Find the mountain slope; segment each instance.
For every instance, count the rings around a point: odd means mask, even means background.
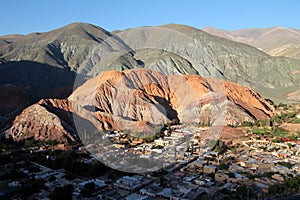
[[[27,35],[12,35],[0,37],[1,42],[0,49],[0,84],[10,83],[19,87],[23,87],[30,96],[31,103],[43,98],[62,98],[71,93],[68,89],[63,96],[64,88],[70,88],[74,81],[76,73],[81,73],[88,76],[95,76],[107,70],[123,70],[137,68],[143,68],[160,71],[166,74],[196,74],[207,77],[213,77],[228,80],[244,85],[253,87],[265,97],[278,101],[286,101],[288,93],[292,93],[297,90],[300,83],[300,61],[279,57],[274,58],[248,45],[227,40],[208,34],[203,31],[188,26],[172,24],[155,27],[144,27],[119,31],[114,35],[96,26],[80,23],[73,23],[65,27],[44,33],[35,33]],[[42,79],[44,75],[36,71],[36,64],[47,66],[61,72],[57,74],[49,73],[47,84],[43,84]],[[35,74],[39,77],[39,81],[31,80],[26,78],[27,74]],[[26,76],[18,76],[18,70],[27,70]],[[32,66],[28,63],[23,66],[25,60],[32,62]],[[56,80],[63,82],[56,85]],[[36,90],[37,85],[41,86]],[[65,76],[70,77],[65,80]],[[62,88],[58,87],[61,83]],[[56,93],[52,91],[61,91]]]
[[[25,139],[32,138],[36,140],[47,141],[52,141],[53,143],[64,144],[68,147],[71,147],[68,145],[76,144],[79,140],[77,134],[75,130],[71,125],[70,118],[72,116],[66,117],[69,110],[65,109],[60,112],[53,112],[55,107],[54,105],[47,103],[47,101],[41,101],[37,103],[30,106],[25,109],[18,115],[9,123],[4,124],[4,132],[12,136],[14,140],[18,141]],[[64,100],[51,100],[54,102],[64,105]],[[63,120],[66,119],[66,121]]]
[[[81,23],[73,23],[61,28],[49,32],[41,33],[33,33],[28,35],[13,37],[6,39],[10,43],[0,46],[0,53],[1,57],[8,61],[28,60],[63,68],[69,68],[75,71],[85,59],[89,52],[105,39],[110,36],[110,33],[99,27],[93,25]]]
[[[158,72],[145,69],[134,69],[121,72],[117,71],[111,71],[105,72],[89,80],[73,92],[67,100],[50,99],[42,100],[25,109],[11,121],[4,124],[2,128],[6,134],[11,134],[15,140],[21,140],[27,138],[33,138],[37,140],[52,140],[59,143],[63,143],[67,145],[74,144],[80,140],[77,135],[87,131],[92,134],[96,129],[109,130],[122,130],[130,128],[131,131],[147,133],[153,133],[152,130],[156,125],[169,122],[175,120],[184,123],[190,123],[211,124],[220,126],[229,124],[234,125],[240,124],[244,121],[253,121],[253,119],[259,119],[268,118],[273,115],[274,105],[270,102],[264,99],[257,93],[250,88],[241,86],[235,83],[210,78],[206,79],[200,76],[194,75],[164,75]]]
[[[144,121],[151,124],[158,124],[162,121],[167,122],[167,121],[178,120],[182,122],[193,122],[200,123],[207,120],[214,121],[221,115],[224,115],[224,124],[239,124],[243,121],[250,121],[257,118],[267,118],[272,115],[274,108],[273,104],[260,97],[256,92],[249,88],[225,81],[220,81],[216,79],[206,79],[200,76],[192,75],[179,76],[175,75],[166,76],[158,72],[144,69],[135,69],[121,72],[115,71],[111,71],[105,72],[89,80],[84,84],[76,89],[68,99],[82,109],[78,115],[84,118],[88,118],[92,116],[99,119],[99,116],[109,116],[109,127],[120,129],[130,125],[131,129],[135,127],[137,123]],[[103,124],[99,125],[95,124],[96,127],[103,127]]]
[[[56,67],[46,64],[39,63],[30,61],[16,61],[14,62],[8,62],[4,64],[0,65],[0,85],[12,85],[17,88],[19,88],[24,92],[5,92],[7,93],[0,92],[1,97],[7,102],[15,102],[17,106],[0,106],[0,113],[5,114],[9,113],[21,108],[24,108],[24,105],[29,105],[38,101],[43,98],[65,98],[72,93],[74,81],[77,74],[69,70]],[[23,98],[23,99],[16,102],[17,95]]]
[[[202,30],[208,33],[222,37],[228,39],[248,44],[254,46],[258,48],[273,56],[281,56],[293,58],[300,60],[300,30],[296,29],[287,28],[279,27],[265,28],[257,29],[259,28],[248,29],[244,29],[232,31],[227,31],[211,27],[207,27]]]
[[[206,32],[190,27],[182,25],[171,24],[158,27],[143,27],[136,29],[130,29],[118,33],[118,37],[122,40],[137,52],[144,48],[155,51],[160,50],[166,51],[179,56],[191,63],[191,68],[196,70],[198,75],[221,78],[232,81],[244,85],[248,85],[254,88],[266,97],[279,101],[286,99],[287,92],[291,92],[295,91],[300,83],[300,75],[298,72],[300,68],[300,62],[296,60],[280,57],[272,57],[265,53],[253,47],[248,45],[227,40],[206,33]],[[139,57],[140,60],[148,60],[147,54],[143,57]],[[272,92],[267,91],[272,90]]]

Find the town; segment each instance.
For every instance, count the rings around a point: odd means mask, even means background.
[[[0,169],[0,198],[9,199],[107,199],[111,200],[118,199],[132,200],[161,199],[261,199],[283,197],[299,192],[300,182],[300,119],[299,106],[280,104],[275,115],[269,120],[258,120],[252,123],[246,122],[238,126],[231,126],[222,127],[223,131],[219,138],[211,138],[206,134],[211,126],[195,124],[169,124],[165,125],[151,137],[143,138],[134,137],[126,131],[119,131],[113,130],[101,133],[100,142],[91,136],[88,141],[89,144],[75,146],[70,150],[53,148],[52,142],[46,142],[27,140],[22,143],[15,143],[8,137],[1,139]]]

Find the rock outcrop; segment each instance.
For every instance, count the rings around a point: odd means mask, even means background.
[[[6,126],[8,126],[4,132],[12,136],[14,140],[18,141],[23,139],[32,138],[36,140],[49,141],[53,141],[56,143],[69,145],[78,142],[78,137],[74,128],[72,127],[70,119],[71,115],[69,116],[65,116],[68,112],[67,101],[63,100],[43,100],[38,103],[32,105],[25,109],[10,122],[12,123],[6,123]],[[60,110],[60,112],[54,110],[56,109]],[[66,118],[66,121],[62,120]]]
[[[151,124],[158,124],[162,122],[169,122],[173,120],[178,120],[184,123],[192,122],[201,123],[205,121],[215,122],[218,118],[223,117],[223,125],[231,124],[236,125],[244,121],[251,121],[255,119],[267,118],[273,115],[274,105],[270,102],[264,99],[257,93],[248,87],[241,86],[235,83],[210,78],[206,79],[200,76],[194,75],[188,75],[180,76],[176,75],[168,76],[162,74],[158,72],[142,69],[120,71],[109,71],[102,74],[91,79],[74,91],[72,95],[67,99],[82,109],[78,114],[85,118],[94,115],[99,121],[108,123],[107,127],[119,129],[123,129],[129,125],[134,126],[135,123],[145,121]]]
[[[158,72],[144,69],[133,69],[135,70],[115,71],[107,71],[89,80],[79,87],[70,95],[68,99],[44,99],[22,111],[3,131],[7,134],[11,134],[15,140],[21,140],[27,138],[33,138],[37,140],[53,140],[60,143],[71,144],[78,142],[78,132],[94,132],[96,129],[101,130],[122,130],[127,129],[138,132],[151,132],[156,125],[176,121],[183,123],[196,123],[206,125],[214,125],[221,126],[230,124],[235,125],[241,124],[244,121],[252,121],[256,119],[268,118],[273,115],[274,105],[263,98],[251,88],[242,86],[228,81],[202,77],[197,75],[164,75]]]

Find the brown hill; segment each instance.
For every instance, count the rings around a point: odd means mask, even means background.
[[[95,123],[95,127],[103,127],[103,118],[107,127],[112,127],[118,129],[123,129],[127,126],[134,127],[137,122],[145,121],[151,124],[157,124],[174,120],[178,120],[183,123],[192,122],[200,123],[208,120],[213,122],[222,116],[224,124],[239,124],[243,121],[249,121],[256,119],[267,118],[272,115],[274,108],[273,104],[261,97],[250,88],[226,81],[222,81],[215,79],[206,79],[200,76],[194,75],[188,75],[180,76],[174,75],[168,76],[157,72],[144,69],[137,69],[120,72],[116,71],[109,71],[95,77],[76,89],[68,99],[81,109],[80,113],[76,113],[84,118],[90,118],[94,116],[99,119],[101,115],[101,125]],[[104,120],[103,115],[107,117]]]
[[[29,138],[33,138],[36,140],[49,141],[53,141],[56,143],[65,144],[68,146],[71,144],[75,144],[78,140],[78,135],[77,137],[76,132],[72,126],[71,116],[68,109],[67,105],[67,101],[63,100],[54,100],[43,100],[33,105],[26,108],[10,122],[6,122],[3,126],[6,134],[10,134],[13,138],[13,139],[17,141]]]
[[[263,28],[241,29],[242,30],[229,31],[218,29],[211,27],[207,27],[203,29],[203,30],[211,34],[228,39],[239,42],[245,43],[256,47],[260,49],[273,56],[281,56],[293,58],[300,60],[300,29],[285,28],[281,27]]]
[[[135,68],[145,68],[162,72],[169,75],[174,74],[194,74],[213,77],[231,81],[244,85],[250,86],[260,92],[263,96],[279,102],[287,99],[286,95],[297,90],[299,83],[299,74],[294,74],[299,68],[299,61],[286,58],[271,57],[251,46],[217,37],[195,28],[183,25],[172,24],[154,27],[143,27],[110,33],[99,27],[90,24],[74,23],[46,33],[34,33],[27,35],[9,35],[0,37],[0,84],[10,83],[25,88],[30,97],[32,104],[42,98],[63,98],[70,94],[68,91],[65,95],[49,95],[63,87],[68,88],[73,84],[75,72],[93,76],[108,70],[123,70]],[[42,77],[46,77],[47,81],[43,82]],[[26,77],[36,75],[36,77],[26,78]],[[279,39],[273,38],[274,43]],[[56,85],[57,79],[61,82]],[[50,71],[45,76],[46,70]]]
[[[158,124],[165,123],[176,120],[182,123],[189,123],[212,124],[220,126],[229,124],[236,125],[244,121],[251,121],[255,119],[268,118],[273,115],[274,105],[270,102],[264,99],[257,93],[250,88],[241,86],[235,83],[210,78],[206,79],[200,76],[194,75],[164,75],[158,72],[144,69],[137,69],[133,70],[126,70],[122,72],[116,71],[111,71],[105,72],[89,80],[75,90],[71,96],[66,100],[51,99],[43,100],[25,109],[9,123],[5,124],[4,132],[7,134],[12,134],[16,140],[33,137],[38,140],[53,140],[61,143],[72,144],[78,141],[77,134],[81,134],[84,132],[93,133],[96,129],[109,130],[121,130],[128,129],[139,132],[152,132],[153,128]]]

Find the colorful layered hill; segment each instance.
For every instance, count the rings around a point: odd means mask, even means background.
[[[231,82],[210,78],[206,78],[196,75],[165,75],[158,72],[144,69],[133,69],[135,70],[115,71],[111,71],[105,72],[89,80],[75,90],[66,100],[50,99],[41,101],[25,109],[8,124],[6,124],[5,133],[10,134],[17,140],[28,138],[34,138],[40,140],[53,140],[68,144],[72,144],[78,140],[77,132],[76,128],[82,128],[83,124],[79,123],[88,123],[100,130],[122,130],[130,128],[133,131],[141,132],[151,130],[155,125],[170,122],[175,120],[184,123],[197,123],[207,125],[237,125],[245,121],[252,121],[256,119],[268,118],[273,115],[274,105],[269,101],[263,98],[256,92],[250,88],[239,85]],[[76,121],[79,117],[81,121]]]
[[[253,88],[263,96],[278,102],[287,100],[289,93],[296,94],[300,81],[300,61],[288,58],[278,57],[273,57],[251,46],[212,35],[198,29],[189,26],[173,24],[150,27],[143,27],[110,33],[100,27],[83,23],[74,23],[52,31],[41,33],[34,33],[27,35],[14,35],[0,36],[0,85],[12,84],[16,87],[21,88],[28,94],[28,100],[30,104],[35,103],[44,98],[65,98],[71,94],[76,75],[81,74],[88,76],[95,76],[108,70],[124,70],[138,68],[144,68],[161,72],[167,75],[191,74],[223,79]],[[287,37],[286,42],[295,43],[293,39],[296,30],[288,30],[288,34],[281,34],[280,41],[286,41],[281,38]],[[273,44],[278,44],[275,35],[272,40]],[[268,35],[278,32],[269,30]],[[10,112],[16,111],[11,106]],[[4,98],[14,98],[12,95]],[[294,97],[290,100],[299,99]],[[0,110],[1,115],[5,113]]]

